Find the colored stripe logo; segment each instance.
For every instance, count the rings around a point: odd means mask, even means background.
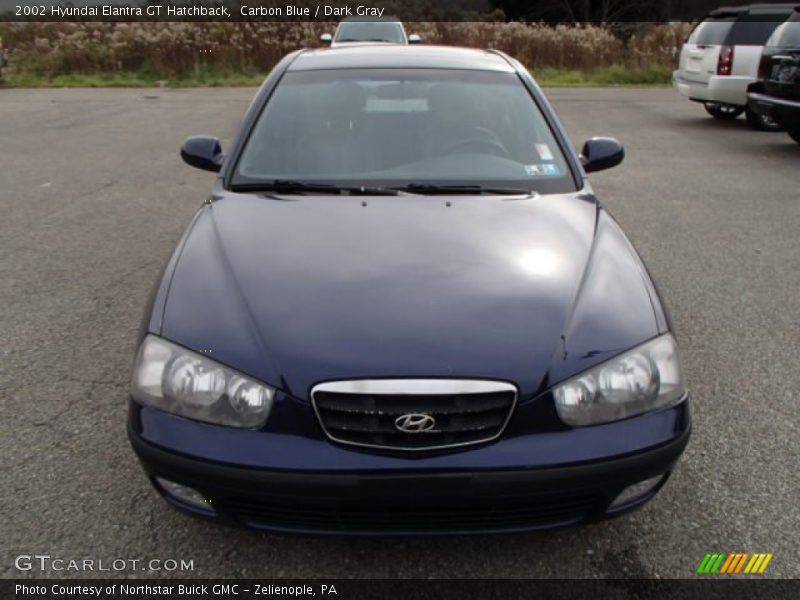
[[[697,568],[696,573],[701,574],[763,574],[773,557],[773,553],[755,553],[751,554],[746,552],[728,553],[721,552],[719,553],[707,553]]]

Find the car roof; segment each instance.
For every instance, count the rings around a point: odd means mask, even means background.
[[[289,71],[298,71],[357,68],[430,68],[476,70],[503,72],[515,72],[515,68],[503,54],[492,51],[444,46],[385,44],[360,44],[308,50],[304,51],[297,56],[288,68]]]
[[[713,10],[708,13],[706,18],[727,18],[746,15],[768,14],[783,13],[789,14],[796,9],[797,5],[790,3],[783,3],[779,4],[773,3],[760,3],[756,4],[723,7]]]
[[[355,22],[374,22],[378,23],[389,22],[394,22],[401,23],[400,19],[395,16],[386,15],[378,17],[354,16],[349,16],[344,18],[340,20],[339,24]]]

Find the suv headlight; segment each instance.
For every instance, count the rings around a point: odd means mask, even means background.
[[[220,364],[208,358],[152,335],[147,335],[141,345],[134,364],[131,395],[135,400],[170,413],[201,421],[240,428],[258,428],[264,425],[270,413],[275,393],[275,389]]]
[[[680,366],[676,343],[672,335],[667,333],[603,363],[554,387],[555,402],[558,415],[567,425],[582,426],[611,422],[680,403],[685,394],[685,386]]]

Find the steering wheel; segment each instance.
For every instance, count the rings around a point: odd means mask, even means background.
[[[472,153],[476,149],[480,154],[480,149],[486,150],[489,154],[505,158],[509,158],[509,152],[492,131],[480,128],[475,130],[478,135],[458,141],[450,146],[440,154],[442,155]]]

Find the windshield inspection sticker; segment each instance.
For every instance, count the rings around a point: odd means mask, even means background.
[[[540,164],[525,165],[525,170],[528,176],[558,176],[562,173],[557,165],[549,163]]]
[[[551,161],[555,159],[548,145],[544,143],[538,143],[534,145],[540,158],[545,161]]]

